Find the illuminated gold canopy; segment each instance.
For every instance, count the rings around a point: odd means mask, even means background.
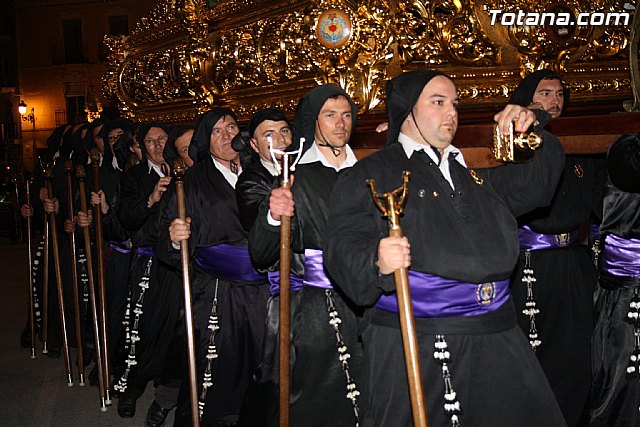
[[[624,9],[625,1],[601,0],[570,0],[566,1],[522,0],[301,1],[227,0],[162,0],[148,16],[140,21],[130,37],[106,36],[110,49],[109,70],[104,77],[103,88],[106,96],[117,101],[124,114],[137,121],[162,120],[168,122],[193,122],[199,114],[217,105],[231,106],[243,120],[261,106],[276,106],[292,113],[302,94],[315,85],[328,82],[337,82],[353,96],[363,114],[384,113],[384,89],[387,79],[403,71],[424,67],[437,68],[451,75],[457,83],[463,108],[491,108],[503,104],[522,77],[535,69],[550,68],[560,72],[572,93],[572,105],[603,103],[619,105],[638,96],[632,89],[632,73],[638,74],[638,30],[632,32],[635,11]],[[491,21],[497,14],[493,11],[567,13],[574,19],[582,12],[618,13],[621,20],[628,13],[628,25],[581,26],[577,25],[521,25],[503,26]],[[635,38],[635,55],[629,54]]]

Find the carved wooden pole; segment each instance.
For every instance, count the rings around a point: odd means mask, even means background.
[[[100,331],[98,323],[98,313],[96,301],[96,292],[94,280],[93,263],[89,227],[84,227],[83,232],[87,262],[87,271],[89,291],[90,305],[94,338],[96,365],[98,371],[99,393],[101,402],[101,411],[107,411],[104,373],[102,341],[100,337]],[[81,210],[87,213],[87,207],[85,185],[86,172],[83,165],[76,166],[76,176],[78,180],[79,192],[80,192]]]
[[[194,336],[191,291],[189,268],[189,255],[188,240],[183,240],[180,244],[184,305],[185,320],[188,356],[188,367],[189,389],[192,419],[192,426],[199,427],[200,421],[198,404],[197,383],[195,351],[195,340]],[[176,193],[178,217],[183,220],[186,219],[186,214],[184,184],[185,165],[181,159],[177,159],[174,164],[175,187]]]
[[[413,310],[409,286],[408,272],[405,267],[394,272],[402,337],[412,410],[413,422],[416,427],[424,427],[428,426],[421,375],[420,362]],[[391,192],[384,194],[380,197],[376,191],[374,180],[367,180],[377,207],[388,220],[389,226],[389,235],[393,237],[403,237],[403,232],[400,226],[399,218],[406,200],[408,190],[409,172],[403,171],[403,186]]]
[[[101,335],[100,336],[102,343],[101,347],[102,351],[103,373],[105,396],[105,403],[111,406],[110,389],[110,367],[108,353],[108,341],[107,306],[103,247],[103,235],[102,212],[101,207],[98,203],[93,209],[95,221],[96,239],[96,246],[98,269],[97,273],[99,294],[99,314]],[[90,156],[93,175],[93,191],[97,193],[101,190],[100,179],[100,152],[95,148],[91,150]]]
[[[70,252],[71,262],[72,282],[74,313],[77,353],[77,364],[79,376],[79,386],[85,386],[83,347],[80,302],[78,284],[77,259],[76,248],[75,230],[69,234],[70,242]],[[73,201],[72,180],[71,175],[73,171],[73,163],[69,158],[65,163],[65,172],[67,177],[68,219],[73,221],[74,215]]]
[[[56,277],[57,289],[61,326],[63,351],[65,367],[67,378],[68,386],[73,386],[73,383],[69,352],[66,318],[64,303],[64,299],[63,284],[61,270],[57,228],[55,211],[49,212],[49,222],[53,249],[54,265]],[[47,197],[52,200],[54,197],[52,185],[53,173],[53,166],[48,166],[46,172],[46,177]]]

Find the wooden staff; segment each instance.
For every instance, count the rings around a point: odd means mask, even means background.
[[[96,365],[98,371],[99,393],[101,402],[101,411],[107,411],[103,364],[102,357],[103,355],[102,344],[98,322],[98,314],[96,302],[96,295],[93,270],[92,254],[89,227],[83,228],[85,246],[87,271],[92,322],[94,337]],[[84,166],[79,164],[76,168],[76,175],[78,182],[80,195],[81,209],[83,212],[87,212],[87,207],[85,185],[85,180],[86,176]]]
[[[93,207],[96,229],[96,245],[98,270],[99,307],[102,347],[102,359],[104,376],[105,402],[108,406],[112,404],[110,396],[110,369],[108,353],[108,336],[106,292],[104,259],[103,248],[103,235],[102,212],[100,204]],[[100,179],[100,154],[97,148],[93,148],[90,153],[91,163],[93,174],[93,191],[97,193],[101,190]]]
[[[420,363],[413,311],[409,286],[408,272],[405,267],[394,272],[403,345],[411,402],[413,420],[415,427],[427,427],[428,425],[422,385]],[[403,171],[403,185],[394,191],[379,196],[376,189],[374,180],[370,179],[366,181],[370,188],[375,204],[384,216],[388,218],[389,228],[389,236],[394,237],[403,237],[403,232],[400,226],[399,216],[402,212],[408,192],[409,171]]]
[[[34,295],[33,289],[34,285],[32,252],[32,225],[31,216],[27,216],[27,235],[28,251],[29,273],[29,293],[28,291],[29,299],[28,311],[29,317],[29,325],[31,337],[31,358],[35,360],[36,347],[35,338],[36,332],[35,318]],[[30,180],[26,180],[26,202],[29,206],[31,205],[30,188]]]
[[[44,246],[43,269],[43,287],[42,316],[42,333],[43,347],[42,354],[48,354],[48,305],[49,297],[48,299],[49,289],[49,239],[50,235],[49,228],[48,216],[45,212],[44,223]]]
[[[74,313],[77,353],[77,361],[79,377],[79,385],[84,387],[85,383],[83,352],[83,345],[80,302],[78,284],[77,259],[76,249],[75,230],[69,234],[70,242],[70,249],[73,293]],[[73,222],[74,215],[73,200],[72,181],[73,163],[71,159],[65,160],[65,171],[67,178],[68,218]]]
[[[290,399],[290,256],[290,241],[291,219],[287,216],[281,216],[280,233],[280,267],[279,335],[279,427],[289,427]],[[300,158],[305,139],[301,137],[297,151],[285,151],[274,148],[272,139],[268,137],[271,157],[281,177],[281,188],[291,190],[290,172],[294,170]],[[282,165],[278,162],[276,155],[281,156]],[[296,156],[290,164],[290,156]]]
[[[62,341],[66,375],[67,375],[68,386],[73,386],[72,374],[69,353],[66,318],[64,305],[63,284],[61,270],[59,249],[56,219],[56,213],[53,211],[48,215],[53,249],[54,265],[56,277],[60,317],[62,333]],[[53,166],[48,166],[46,172],[46,178],[47,196],[49,200],[54,198],[52,185],[53,173]]]
[[[190,395],[192,422],[192,426],[196,427],[200,427],[200,421],[198,403],[197,382],[195,352],[195,342],[193,326],[193,322],[190,278],[189,271],[189,255],[188,240],[182,240],[180,244],[184,305],[185,321],[187,342],[188,358],[189,391]],[[174,163],[174,172],[178,217],[181,219],[186,219],[186,213],[184,187],[184,176],[186,169],[184,163],[181,159],[176,159]]]

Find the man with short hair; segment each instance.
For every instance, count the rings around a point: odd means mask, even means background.
[[[334,287],[323,266],[323,232],[333,225],[327,220],[328,206],[331,190],[341,174],[356,163],[356,158],[348,143],[357,118],[357,107],[348,94],[334,83],[317,87],[305,94],[297,110],[294,128],[296,134],[305,138],[302,157],[295,171],[294,183],[290,191],[281,187],[272,190],[267,203],[263,203],[249,237],[252,258],[255,264],[270,271],[271,294],[275,297],[279,294],[279,242],[280,221],[283,215],[291,217],[291,329],[292,365],[290,383],[291,396],[290,425],[355,426],[358,421],[358,384],[362,350],[357,334],[357,315]],[[272,381],[270,413],[277,414],[278,370],[277,348],[278,344],[277,331],[272,330],[264,346],[275,350],[263,360],[265,378]],[[270,319],[277,319],[277,307],[272,306]],[[277,416],[272,415],[269,420],[272,425],[277,424]]]
[[[586,421],[586,406],[591,385],[591,340],[594,322],[593,313],[593,295],[598,279],[588,248],[582,244],[591,219],[599,223],[602,212],[602,202],[606,172],[603,158],[591,156],[567,156],[561,177],[550,205],[538,208],[519,217],[520,256],[511,281],[511,290],[521,329],[528,335],[531,344],[552,388],[569,426],[583,425]],[[524,78],[508,103],[544,109],[554,120],[565,112],[569,104],[569,92],[557,73],[550,70],[538,70]]]
[[[542,371],[517,324],[507,282],[518,255],[516,216],[550,201],[564,158],[560,144],[551,134],[536,126],[535,131],[543,133],[544,143],[533,162],[475,171],[467,169],[461,152],[451,144],[458,126],[458,96],[456,86],[449,77],[438,71],[418,70],[399,75],[386,84],[389,127],[386,147],[361,161],[339,179],[332,195],[328,222],[332,225],[325,229],[325,266],[341,290],[356,304],[367,308],[360,328],[365,351],[362,391],[363,426],[388,426],[411,425],[411,409],[393,273],[400,268],[408,269],[428,419],[431,425],[474,425],[562,426],[564,420]],[[365,180],[374,179],[379,193],[392,191],[402,185],[402,171],[411,171],[406,202],[401,222],[405,237],[388,237],[388,224],[377,208]],[[508,133],[508,124],[517,119],[516,131],[526,131],[535,120],[534,113],[512,104],[496,116],[502,134]],[[541,112],[539,120],[546,121]]]
[[[187,240],[194,257],[191,271],[194,325],[196,336],[196,355],[202,425],[213,426],[232,426],[240,420],[242,404],[253,374],[260,362],[268,291],[266,276],[253,270],[247,246],[247,234],[239,219],[235,188],[242,169],[239,155],[232,147],[232,140],[239,132],[235,115],[229,108],[215,108],[204,115],[198,123],[189,148],[190,155],[195,161],[195,165],[187,170],[184,181],[187,220],[177,219],[177,203],[173,191],[161,220],[161,238],[158,248],[161,259],[175,267],[180,268],[180,242]],[[188,385],[188,381],[183,380],[176,413],[176,426],[191,425]]]

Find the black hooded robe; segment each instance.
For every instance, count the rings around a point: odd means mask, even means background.
[[[590,425],[598,427],[611,426],[633,426],[640,425],[640,385],[637,368],[638,362],[630,363],[631,356],[638,354],[635,335],[639,330],[629,317],[631,303],[639,300],[640,274],[614,275],[606,271],[604,261],[600,269],[599,285],[595,293],[595,324],[592,343],[593,349],[592,359],[593,377],[591,392]],[[635,239],[635,248],[636,270],[640,262],[638,243],[640,239],[640,160],[640,139],[635,135],[625,135],[609,149],[607,165],[611,181],[607,183],[602,222],[600,229],[604,237],[608,235],[627,240]],[[637,366],[633,373],[628,372],[628,366]],[[604,245],[603,261],[609,246]],[[625,245],[630,251],[632,245]]]
[[[591,383],[591,339],[593,328],[593,293],[598,279],[588,248],[579,243],[570,246],[530,251],[530,264],[536,279],[533,289],[533,297],[540,312],[535,316],[535,325],[541,344],[536,350],[536,354],[552,388],[569,426],[575,426],[585,422],[584,416]],[[537,209],[518,218],[520,226],[528,225],[536,234],[559,235],[563,233],[579,233],[581,226],[588,223],[594,217],[599,220],[602,204],[602,195],[606,174],[603,158],[567,156],[564,169],[550,206]],[[529,316],[523,313],[527,299],[527,285],[523,281],[527,252],[522,249],[511,282],[511,289],[520,327],[527,336],[531,326]],[[529,104],[540,81],[545,78],[559,79],[556,74],[548,70],[540,70],[525,78],[509,102],[525,106]],[[569,102],[568,92],[565,88],[565,110]]]

